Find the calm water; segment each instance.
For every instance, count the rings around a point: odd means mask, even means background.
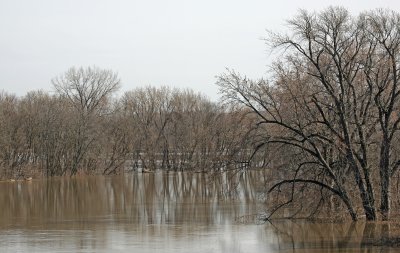
[[[133,174],[111,177],[95,177],[40,180],[29,182],[0,182],[0,252],[166,252],[176,253],[181,252],[400,252],[400,250],[380,247],[365,246],[364,242],[382,231],[390,231],[391,227],[387,224],[315,224],[304,222],[276,222],[272,224],[258,224],[251,215],[264,210],[261,193],[263,176],[255,173],[243,177],[232,185],[226,183],[231,177],[219,177],[215,180],[210,180],[205,174],[156,173],[152,174]]]

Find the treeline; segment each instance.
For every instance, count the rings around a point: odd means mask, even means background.
[[[192,91],[163,88],[142,88],[127,92],[119,98],[113,97],[120,83],[116,74],[111,71],[94,68],[73,68],[52,81],[56,92],[52,95],[41,92],[32,92],[21,98],[5,94],[0,96],[0,168],[7,177],[23,175],[24,168],[35,169],[46,176],[100,171],[105,174],[116,173],[124,168],[164,169],[205,171],[262,167],[270,169],[267,193],[271,207],[267,219],[280,210],[290,209],[292,218],[307,215],[313,216],[322,210],[338,213],[346,213],[355,221],[362,215],[368,220],[387,219],[400,208],[400,148],[400,13],[380,9],[353,16],[344,8],[331,7],[316,13],[302,11],[288,22],[288,34],[270,33],[266,40],[273,50],[281,50],[278,59],[272,64],[269,79],[252,80],[233,71],[220,75],[217,82],[226,104],[215,103]]]
[[[117,173],[124,169],[139,169],[153,170],[157,169],[176,170],[211,170],[235,168],[245,165],[252,153],[250,131],[252,123],[245,110],[222,105],[211,101],[204,96],[189,90],[182,90],[165,87],[157,88],[153,87],[139,88],[128,92],[118,97],[114,96],[120,85],[119,77],[111,71],[89,66],[89,68],[72,68],[52,81],[56,92],[33,91],[20,98],[4,92],[0,93],[0,166],[2,177],[17,178],[35,176],[73,175],[77,173],[101,173],[108,174]]]

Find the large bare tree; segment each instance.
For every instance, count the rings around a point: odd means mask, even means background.
[[[73,119],[73,135],[72,137],[74,149],[72,159],[71,174],[76,174],[80,164],[85,155],[88,151],[98,135],[99,128],[96,128],[99,119],[105,112],[106,106],[110,97],[120,87],[120,80],[115,72],[109,70],[101,69],[97,67],[78,68],[72,67],[64,73],[52,80],[53,85],[60,96],[68,100],[70,104],[75,111],[76,115]]]
[[[220,76],[218,82],[223,94],[228,101],[241,104],[251,109],[259,118],[259,125],[267,125],[267,138],[258,145],[283,145],[300,154],[293,162],[295,166],[292,174],[286,173],[287,178],[282,179],[270,188],[270,192],[279,189],[284,185],[291,185],[291,198],[278,208],[293,200],[295,185],[303,187],[309,185],[325,190],[341,199],[353,220],[359,218],[356,209],[359,200],[367,220],[375,220],[377,216],[376,197],[380,195],[381,203],[379,209],[384,220],[388,218],[390,204],[390,180],[400,163],[393,153],[393,141],[396,137],[399,122],[398,111],[399,103],[398,70],[400,33],[400,21],[398,13],[380,10],[364,13],[357,17],[352,17],[345,8],[331,7],[318,13],[311,13],[303,10],[295,17],[288,21],[289,34],[270,33],[267,41],[272,48],[283,50],[279,60],[272,65],[273,75],[270,81],[260,80],[250,80],[232,71]],[[355,185],[359,197],[351,193]],[[354,180],[348,180],[350,174]]]

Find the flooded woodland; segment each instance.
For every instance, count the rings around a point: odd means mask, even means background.
[[[270,223],[260,221],[256,215],[266,211],[262,196],[262,172],[247,173],[234,183],[235,188],[224,187],[220,180],[230,180],[224,175],[220,175],[217,180],[211,180],[207,175],[199,173],[159,173],[133,173],[128,175],[61,178],[15,182],[1,182],[0,187],[0,200],[2,204],[0,220],[0,244],[1,252],[166,252],[369,252],[397,252],[396,248],[389,248],[373,245],[381,232],[385,230],[390,234],[399,233],[400,223],[366,223],[362,222],[322,223],[299,220],[277,220]]]
[[[400,144],[400,14],[392,10],[378,9],[353,15],[343,7],[330,7],[317,12],[302,10],[287,22],[287,33],[269,32],[266,41],[276,59],[270,66],[270,75],[259,79],[252,79],[230,68],[215,78],[221,96],[218,102],[190,89],[146,86],[120,93],[121,80],[116,71],[93,66],[73,67],[51,79],[53,92],[32,91],[21,97],[0,91],[0,251],[10,252],[219,252],[397,252],[400,246]]]

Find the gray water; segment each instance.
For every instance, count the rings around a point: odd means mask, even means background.
[[[265,211],[262,192],[264,179],[262,173],[247,174],[242,177],[221,176],[209,176],[199,173],[159,173],[137,174],[133,173],[119,176],[107,177],[60,178],[15,182],[0,182],[0,252],[169,252],[173,253],[184,252],[400,252],[394,248],[376,247],[363,243],[384,229],[391,228],[388,224],[343,223],[339,224],[321,224],[302,221],[276,221],[271,224],[258,222],[256,214]]]

